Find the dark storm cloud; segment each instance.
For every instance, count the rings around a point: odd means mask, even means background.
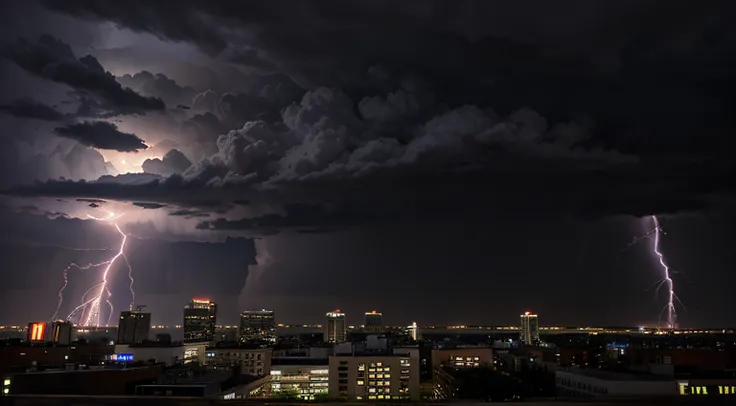
[[[52,107],[42,103],[29,99],[19,99],[7,104],[0,105],[0,110],[17,117],[35,119],[49,121],[62,121],[66,116],[56,110]]]
[[[249,67],[255,68],[263,71],[270,72],[277,70],[277,66],[273,63],[261,57],[258,50],[254,49],[245,49],[241,50],[232,50],[227,57],[229,61]]]
[[[147,173],[151,173],[163,176],[169,176],[173,174],[180,175],[190,168],[192,164],[181,152],[175,149],[173,149],[166,153],[163,159],[148,159],[143,162],[142,169]]]
[[[116,78],[119,83],[145,96],[161,99],[167,106],[187,105],[191,103],[196,93],[193,88],[186,86],[181,86],[175,81],[162,74],[154,74],[144,71],[131,75],[127,74]]]
[[[165,205],[157,203],[145,202],[133,202],[132,204],[136,206],[141,207],[145,209],[157,209],[165,207]]]
[[[123,152],[129,152],[143,150],[149,147],[139,138],[133,134],[125,133],[118,130],[116,125],[107,122],[99,121],[93,122],[83,122],[56,128],[54,131],[60,136],[73,139],[84,145],[96,148],[103,149],[115,150]]]
[[[355,218],[406,220],[467,211],[480,215],[485,208],[502,206],[526,210],[563,210],[596,214],[669,212],[702,208],[710,195],[733,191],[725,180],[733,173],[733,164],[725,159],[732,124],[726,113],[734,51],[732,40],[711,41],[712,33],[729,32],[730,7],[716,9],[705,3],[663,15],[655,12],[665,3],[617,1],[556,6],[543,2],[501,4],[478,2],[336,2],[324,7],[313,3],[271,2],[266,4],[186,1],[174,9],[144,1],[123,5],[106,1],[45,2],[51,9],[95,20],[106,20],[165,39],[190,42],[213,54],[246,49],[249,56],[264,57],[284,71],[264,76],[240,76],[248,83],[241,92],[206,91],[193,97],[193,112],[176,131],[183,134],[176,147],[194,163],[180,174],[155,159],[147,162],[148,171],[171,176],[166,179],[141,176],[107,177],[96,183],[51,182],[18,191],[23,194],[80,195],[151,201],[185,206],[247,199],[257,204],[318,203],[331,215],[311,213],[315,220],[309,223],[288,213],[273,217],[208,223],[207,228],[252,229],[255,221],[275,227],[363,224]],[[177,95],[183,87],[162,76],[160,87]],[[158,82],[153,75],[140,74],[139,80]],[[333,217],[348,205],[347,215]],[[307,94],[297,83],[310,86]]]
[[[4,50],[4,55],[25,70],[37,76],[56,82],[68,85],[79,91],[88,92],[101,100],[107,109],[112,110],[116,113],[140,113],[151,110],[164,110],[164,104],[160,99],[144,97],[127,88],[123,87],[115,80],[114,76],[105,71],[98,61],[90,55],[77,59],[69,46],[49,35],[44,35],[34,44],[22,38]]]

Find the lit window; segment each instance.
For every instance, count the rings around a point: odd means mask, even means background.
[[[384,399],[384,395],[378,395],[378,399],[381,400],[379,399]]]
[[[371,395],[367,397],[369,398],[367,399],[372,400],[376,400],[376,396],[375,395]]]
[[[11,384],[11,380],[9,379],[5,379],[4,382],[4,386],[9,386]]]
[[[374,388],[369,388],[369,393],[375,393],[376,391],[376,389]]]
[[[369,374],[368,378],[369,377],[371,379],[375,379],[376,377],[376,375],[374,374]]]
[[[390,367],[385,367],[384,370],[384,372],[390,372]]]
[[[382,362],[377,362],[376,365],[377,367],[381,367],[382,366]]]
[[[365,371],[365,364],[359,364],[358,367],[358,371]]]
[[[386,379],[390,379],[391,375],[390,377],[390,374],[385,374],[384,377]]]
[[[357,380],[356,383],[356,385],[360,386],[364,386],[364,380]]]
[[[385,399],[391,399],[391,395],[385,395]]]

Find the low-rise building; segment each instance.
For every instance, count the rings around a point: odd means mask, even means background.
[[[583,368],[570,368],[565,370],[559,370],[555,372],[557,395],[563,397],[588,397],[611,396],[675,396],[677,387],[673,379],[654,375],[622,373]]]
[[[432,365],[436,368],[441,367],[462,368],[488,366],[493,366],[493,349],[490,347],[463,347],[452,349],[433,349],[431,353]]]
[[[329,398],[353,401],[381,401],[420,400],[420,380],[419,361],[418,357],[409,353],[391,353],[393,354],[339,355],[329,357]]]
[[[272,359],[270,375],[270,383],[267,391],[267,396],[271,397],[292,396],[302,400],[315,400],[322,396],[327,396],[329,388],[329,358],[285,357]]]
[[[134,395],[135,385],[154,384],[162,371],[161,366],[145,366],[147,367],[123,368],[103,368],[59,370],[23,373],[4,376],[4,395],[23,394],[68,395]]]
[[[211,347],[206,350],[207,364],[211,366],[226,367],[232,367],[239,366],[241,375],[265,376],[269,375],[271,368],[272,348],[253,347],[245,346],[224,346],[222,347]]]

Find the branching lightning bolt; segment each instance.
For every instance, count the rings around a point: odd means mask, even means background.
[[[621,251],[623,252],[643,241],[653,239],[653,244],[652,249],[658,260],[663,272],[663,277],[654,285],[655,289],[655,297],[663,286],[667,288],[667,303],[660,313],[660,318],[666,313],[666,320],[667,328],[672,329],[677,328],[677,324],[678,318],[675,303],[676,302],[684,308],[684,306],[675,292],[674,282],[672,278],[673,271],[666,263],[663,254],[660,249],[661,236],[666,234],[655,214],[650,217],[655,227],[646,233],[636,237]]]
[[[675,292],[674,283],[671,277],[669,266],[665,263],[664,256],[660,250],[660,238],[662,231],[658,218],[654,215],[651,216],[655,226],[653,250],[656,255],[663,270],[663,278],[658,285],[657,290],[665,285],[668,290],[668,301],[661,313],[667,313],[667,327],[673,329],[677,327],[677,313],[675,307],[675,300],[682,305],[682,303],[677,296]]]
[[[52,319],[57,319],[63,302],[64,292],[68,284],[68,272],[72,269],[86,270],[105,266],[102,276],[102,280],[92,286],[82,295],[81,303],[68,314],[67,320],[75,321],[79,324],[85,326],[101,326],[110,324],[114,311],[114,307],[111,301],[112,294],[110,289],[108,276],[114,264],[122,257],[128,269],[128,276],[130,280],[129,287],[133,298],[130,305],[132,309],[135,298],[133,271],[124,252],[128,236],[122,231],[116,221],[119,216],[115,217],[114,213],[110,212],[107,217],[101,218],[88,215],[89,218],[98,221],[111,223],[122,238],[118,251],[111,259],[98,263],[81,266],[74,263],[70,264],[63,272],[64,283],[58,293],[59,299],[57,307]],[[104,319],[102,308],[103,303],[109,308],[108,317]]]

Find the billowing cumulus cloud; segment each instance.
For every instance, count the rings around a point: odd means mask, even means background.
[[[73,139],[85,145],[100,149],[106,149],[127,152],[142,150],[148,147],[142,140],[133,134],[125,133],[118,130],[116,125],[108,122],[100,121],[91,122],[87,121],[56,128],[54,131],[60,136]]]

